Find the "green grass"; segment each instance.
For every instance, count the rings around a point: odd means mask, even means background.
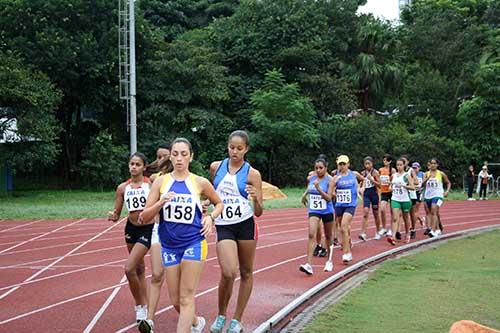
[[[0,197],[0,218],[5,219],[36,219],[40,218],[47,219],[76,218],[86,218],[105,217],[108,211],[113,208],[114,200],[114,191],[97,192],[80,190],[42,190],[38,191],[24,190],[20,191],[15,191],[12,195],[5,197]],[[305,188],[285,188],[281,190],[289,197],[286,199],[278,199],[265,202],[265,209],[288,208],[294,208],[303,207],[299,200]],[[464,193],[458,191],[450,193],[449,200],[463,200],[467,198]]]
[[[367,281],[353,291],[337,304],[330,307],[317,316],[304,331],[313,333],[326,332],[448,332],[453,322],[464,319],[472,320],[487,326],[500,329],[500,230],[489,233],[453,241],[417,254],[383,263]]]

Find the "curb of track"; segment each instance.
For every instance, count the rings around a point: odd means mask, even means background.
[[[437,238],[429,238],[395,248],[365,259],[335,274],[306,291],[276,313],[269,319],[264,322],[253,331],[255,333],[268,333],[275,332],[275,328],[279,326],[292,312],[308,301],[319,293],[327,288],[331,285],[344,279],[348,276],[363,270],[369,265],[373,263],[382,261],[395,255],[412,250],[425,245],[455,238],[469,234],[479,232],[484,232],[499,229],[500,225],[494,225],[492,226],[486,226],[458,231],[442,235]]]

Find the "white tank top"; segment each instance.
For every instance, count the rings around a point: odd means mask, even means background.
[[[416,190],[408,190],[410,199],[417,199],[417,195]],[[408,179],[410,178],[412,173],[412,169],[411,168],[406,172]],[[413,183],[412,185],[414,185]]]
[[[392,195],[391,199],[395,201],[403,202],[407,202],[410,201],[409,191],[408,190],[404,185],[408,185],[408,176],[406,172],[402,174],[397,173],[393,175],[392,186]]]
[[[255,214],[249,200],[247,199],[248,195],[244,189],[247,184],[247,176],[251,166],[247,163],[234,175],[229,173],[228,168],[228,161],[227,159],[222,162],[216,173],[214,184],[216,187],[216,191],[225,206],[221,214],[215,221],[215,225],[229,225],[239,223],[249,219]]]
[[[150,189],[149,179],[145,176],[142,185],[138,187],[137,186],[133,187],[131,181],[132,180],[128,180],[124,193],[124,200],[126,207],[129,212],[140,211],[144,209],[148,195],[149,195]]]
[[[444,197],[444,190],[443,186],[442,175],[439,169],[436,173],[435,177],[429,178],[426,184],[424,197],[425,199],[442,198]]]

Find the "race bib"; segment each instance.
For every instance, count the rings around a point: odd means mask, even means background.
[[[188,224],[192,224],[194,220],[195,214],[195,209],[196,205],[193,198],[190,194],[178,194],[169,202],[165,203],[163,208],[163,212],[164,220],[170,222]]]
[[[337,190],[336,192],[337,196],[336,201],[338,203],[351,203],[352,201],[351,190],[347,189],[343,190]]]
[[[309,206],[310,209],[313,210],[323,210],[327,208],[327,204],[326,200],[323,199],[321,195],[310,195]]]
[[[127,208],[128,211],[130,212],[134,211],[143,210],[145,206],[147,198],[147,194],[145,190],[141,188],[137,189],[130,189],[126,191],[125,197],[125,201]]]
[[[223,201],[224,205],[224,208],[220,216],[220,219],[227,221],[235,221],[240,220],[243,214],[242,213],[242,209],[241,204],[239,200],[233,201],[235,200],[228,200],[224,199]]]
[[[438,187],[438,183],[436,179],[434,178],[430,178],[427,182],[427,187],[430,189],[437,189]]]
[[[365,188],[370,188],[374,187],[374,183],[370,180],[371,179],[365,178]]]
[[[395,185],[393,189],[393,193],[398,196],[402,196],[403,194],[403,188],[399,185]]]
[[[380,178],[382,184],[385,185],[389,185],[390,183],[390,176],[385,175],[381,175]]]

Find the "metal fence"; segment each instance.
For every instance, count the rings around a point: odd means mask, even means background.
[[[495,179],[494,178],[490,178],[488,182],[487,193],[489,195],[493,195],[500,196],[500,176]],[[464,194],[468,192],[468,185],[466,180],[466,176],[464,175],[462,179],[463,186],[462,186]],[[478,191],[478,186],[476,182],[475,187],[473,192],[477,193]]]

